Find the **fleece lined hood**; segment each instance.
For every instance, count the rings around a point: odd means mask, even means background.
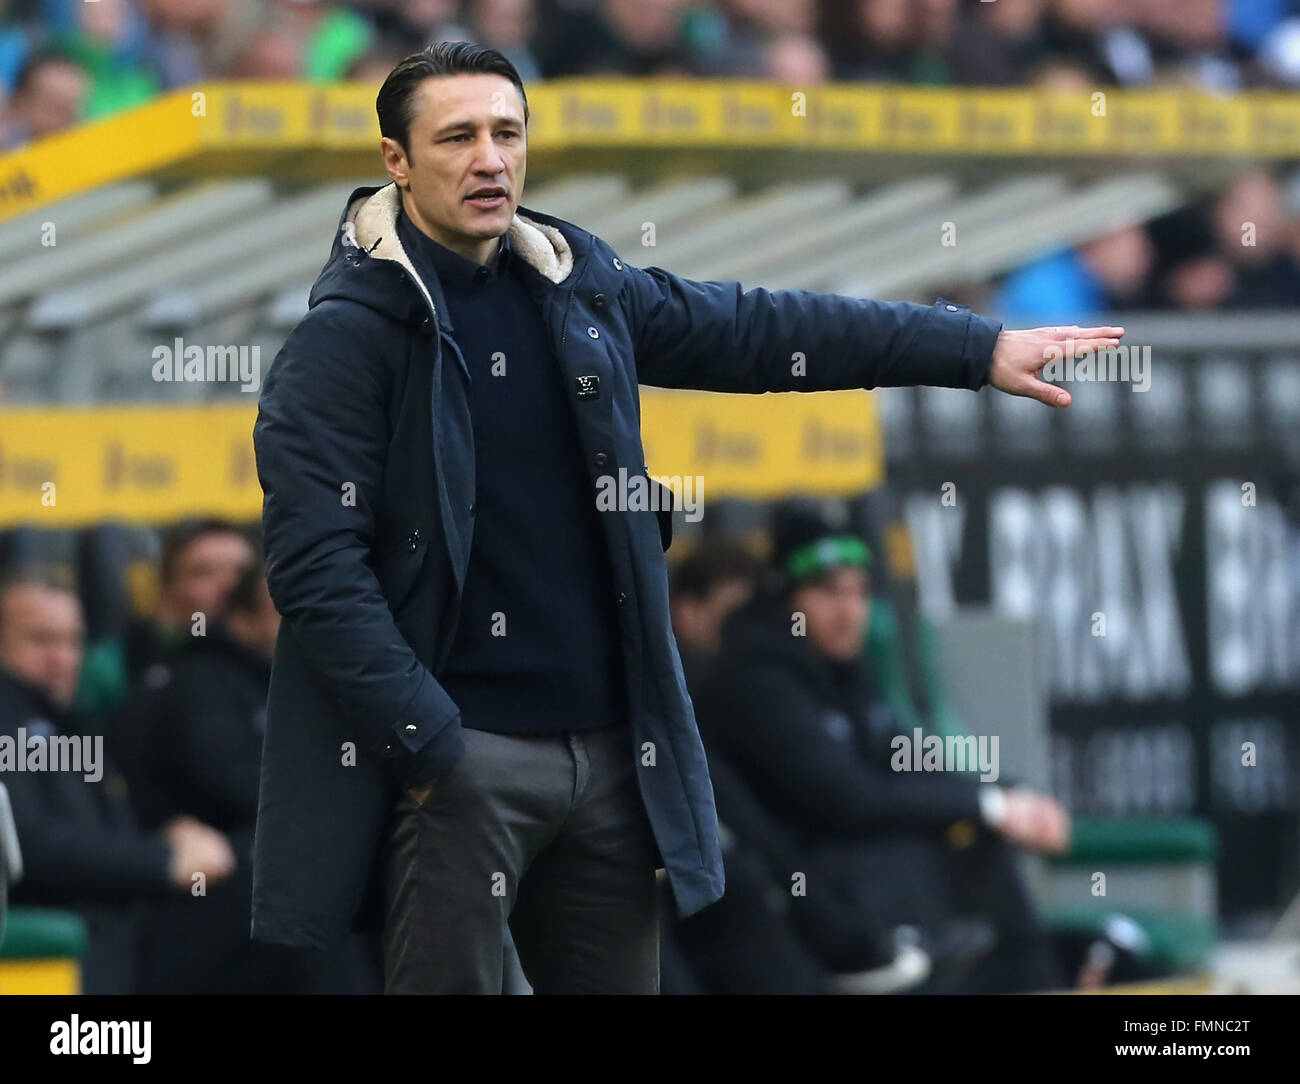
[[[395,183],[356,189],[341,215],[330,258],[312,289],[309,302],[311,308],[330,297],[350,298],[404,322],[419,322],[431,314],[442,322],[442,294],[437,282],[423,282],[398,238],[397,219],[402,199]],[[571,276],[575,265],[575,247],[562,231],[558,220],[520,206],[507,231],[514,253],[553,285],[561,285]],[[407,276],[418,287],[418,296],[407,289],[394,289],[394,280]]]

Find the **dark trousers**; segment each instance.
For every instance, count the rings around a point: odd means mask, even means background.
[[[524,972],[535,993],[659,993],[659,941],[655,843],[638,789],[635,741],[626,725],[552,735],[509,735],[465,729],[465,758],[450,772],[438,779],[422,805],[404,791],[399,798],[385,852],[384,968],[386,993],[501,993],[507,923]]]

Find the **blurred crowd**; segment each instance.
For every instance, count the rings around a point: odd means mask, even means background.
[[[1011,323],[1086,323],[1091,315],[1141,311],[1211,312],[1250,309],[1293,309],[1300,305],[1300,172],[1243,169],[1222,191],[1147,222],[1118,219],[1113,229],[1072,249],[1047,253],[1008,275],[990,298],[966,299]]]
[[[724,899],[682,922],[665,899],[661,985],[664,993],[1013,992],[1098,983],[1084,967],[1084,949],[1048,935],[1039,921],[1017,864],[1022,851],[1059,852],[1068,846],[1071,819],[1054,799],[1006,778],[981,783],[973,771],[903,772],[893,763],[895,735],[944,729],[896,680],[897,656],[913,649],[891,627],[872,549],[841,507],[795,501],[776,509],[761,559],[748,536],[702,535],[672,570],[672,618],[713,781],[728,882]],[[362,933],[337,953],[294,950],[249,941],[251,859],[267,689],[279,624],[253,538],[230,522],[209,520],[177,524],[163,533],[152,604],[88,645],[81,595],[59,567],[23,563],[0,578],[0,736],[103,738],[102,779],[66,771],[4,772],[27,867],[11,903],[76,911],[89,931],[82,981],[87,992],[220,993],[378,992],[382,985],[377,943]]]
[[[0,0],[0,151],[207,79],[363,80],[377,86],[401,57],[436,39],[472,39],[502,50],[526,80],[600,74],[762,78],[804,85],[830,80],[985,85],[1034,85],[1074,89],[1189,83],[1218,91],[1263,86],[1300,86],[1300,0],[727,0],[232,0]],[[1094,314],[1145,309],[1191,311],[1294,307],[1300,300],[1300,173],[1244,172],[1218,195],[1148,223],[1118,219],[1113,230],[1073,249],[1049,252],[1006,277],[993,295],[966,296],[960,283],[949,292],[1008,321],[1078,322]]]
[[[156,601],[148,614],[121,622],[115,632],[88,645],[81,592],[65,566],[22,563],[0,579],[0,736],[50,748],[61,739],[99,741],[94,771],[0,772],[9,795],[23,856],[24,876],[11,893],[12,905],[75,911],[87,928],[87,951],[81,966],[84,993],[276,993],[377,992],[381,986],[375,950],[361,937],[334,954],[292,950],[250,941],[251,859],[266,701],[278,621],[252,539],[233,524],[215,520],[180,524],[163,536]]]
[[[605,75],[774,79],[801,87],[833,80],[1005,86],[1040,85],[1074,90],[1113,86],[1194,85],[1217,91],[1300,85],[1300,0],[672,0],[93,0],[0,0],[0,148],[11,147],[148,100],[158,94],[209,79],[362,80],[377,85],[398,59],[436,40],[473,40],[499,49],[528,81],[566,76]]]

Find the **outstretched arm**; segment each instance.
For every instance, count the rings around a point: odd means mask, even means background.
[[[1031,397],[1054,406],[1067,406],[1070,394],[1039,379],[1037,374],[1053,356],[1116,345],[1123,329],[1063,327],[1004,332],[1000,323],[942,299],[930,307],[906,302],[886,302],[801,290],[744,289],[738,282],[696,282],[656,267],[642,269],[628,265],[629,282],[620,297],[632,335],[639,382],[653,386],[747,393],[836,390],[924,385],[977,390],[987,382],[1007,393]]]

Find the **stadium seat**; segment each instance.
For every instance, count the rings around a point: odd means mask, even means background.
[[[86,951],[86,933],[81,919],[69,912],[32,908],[15,908],[9,913],[0,947],[0,994],[71,994],[80,992],[80,960]]]
[[[1070,852],[1048,861],[1039,894],[1047,923],[1055,930],[1090,931],[1100,937],[1118,915],[1137,923],[1145,937],[1144,955],[1160,974],[1191,974],[1207,968],[1216,933],[1217,918],[1215,864],[1218,837],[1207,821],[1188,818],[1143,818],[1077,817]],[[1095,874],[1105,873],[1105,895],[1094,894]]]

